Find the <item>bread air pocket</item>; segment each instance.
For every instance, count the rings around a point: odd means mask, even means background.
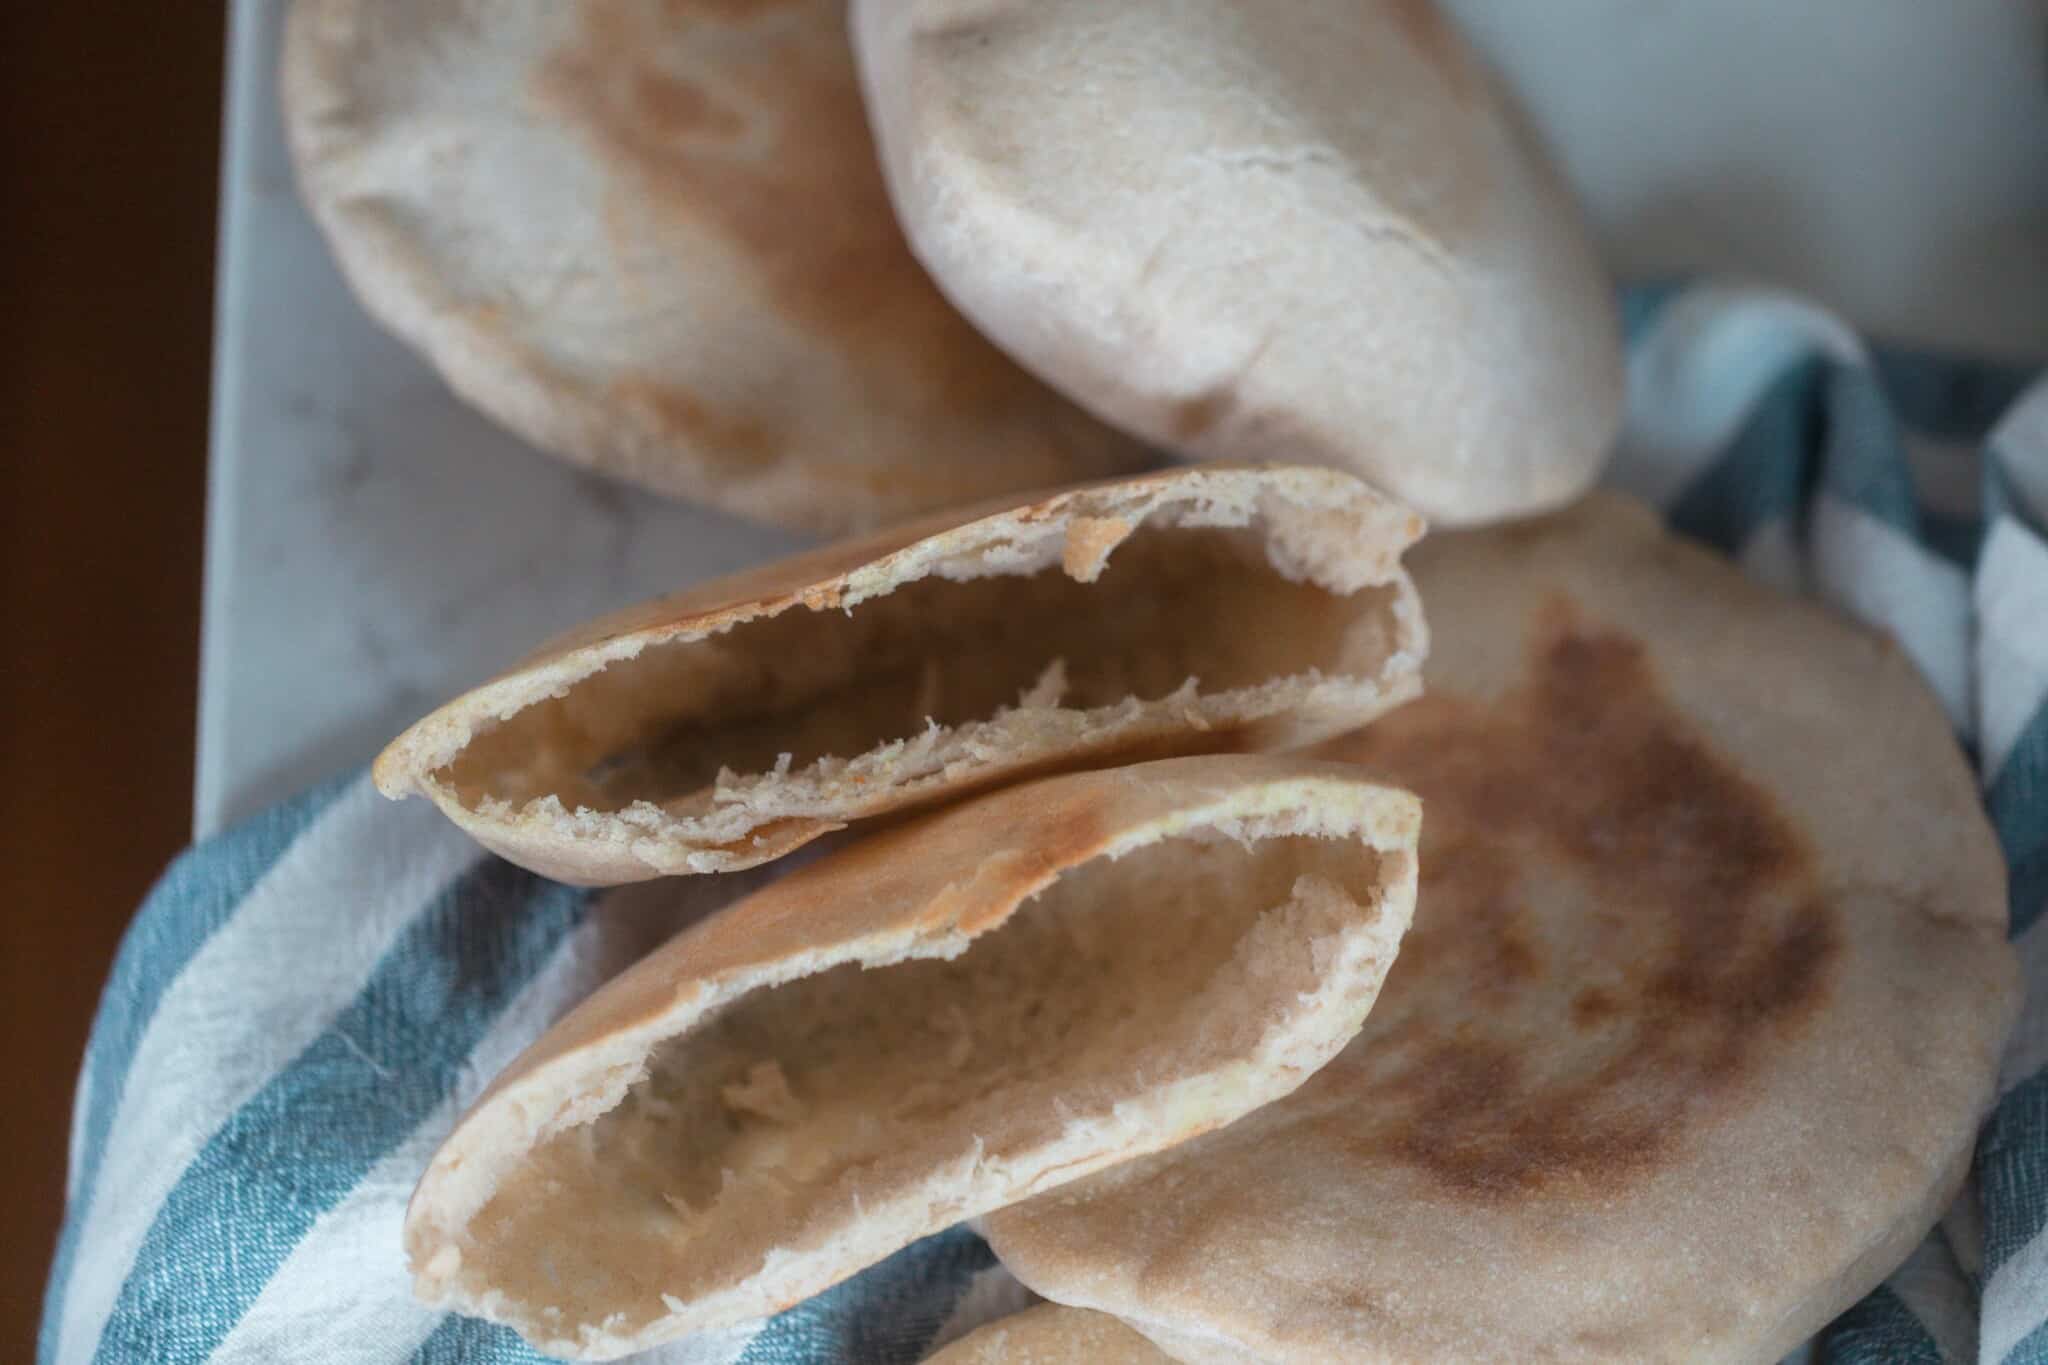
[[[1177,754],[1283,748],[1349,730],[1416,694],[1428,635],[1400,554],[1423,532],[1420,518],[1341,472],[1309,468],[1208,466],[1168,471],[935,518],[866,540],[835,545],[599,619],[415,724],[379,757],[375,780],[388,796],[422,792],[483,843],[523,866],[566,881],[603,884],[756,866],[845,824],[1026,776]]]
[[[1342,1048],[1364,1021],[1414,910],[1419,803],[1342,765],[1271,757],[1201,756],[1043,779],[926,816],[821,857],[674,939],[561,1020],[493,1085],[432,1160],[407,1213],[406,1245],[422,1298],[511,1324],[543,1350],[598,1359],[762,1316],[814,1294],[930,1232],[1230,1122],[1291,1091]]]

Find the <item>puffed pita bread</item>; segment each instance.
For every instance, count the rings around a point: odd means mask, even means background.
[[[567,882],[610,883],[755,866],[846,824],[1038,772],[1194,752],[1290,747],[1345,731],[1415,694],[1427,629],[1398,556],[1423,530],[1420,519],[1335,470],[1213,467],[1169,471],[931,519],[759,568],[597,620],[414,725],[378,758],[374,778],[388,796],[422,792],[483,843],[519,864]]]
[[[893,219],[862,113],[840,0],[580,0],[572,4],[447,0],[297,0],[287,24],[279,84],[303,194],[367,311],[432,361],[457,393],[540,448],[664,492],[789,525],[838,534],[989,496],[1143,467],[1144,448],[1095,421],[1009,361],[951,309],[910,254]]]
[[[490,1087],[434,1158],[408,1210],[405,1242],[421,1298],[512,1324],[544,1351],[601,1359],[775,1312],[956,1221],[1218,1126],[1291,1090],[1344,1046],[1368,1011],[1412,912],[1419,803],[1346,765],[1261,756],[1203,756],[1041,779],[923,817],[821,857],[669,941],[560,1021]]]
[[[1173,1365],[1173,1359],[1140,1334],[1109,1315],[1052,1304],[1042,1304],[984,1326],[926,1358],[925,1365],[1117,1365]]]
[[[1896,647],[1812,606],[1773,595],[1709,553],[1665,534],[1642,508],[1605,495],[1540,524],[1432,538],[1413,558],[1436,638],[1426,698],[1327,749],[1419,793],[1426,809],[1416,926],[1362,1035],[1290,1098],[1214,1136],[991,1217],[986,1230],[999,1255],[1027,1285],[1052,1299],[1117,1313],[1186,1361],[1775,1360],[1880,1281],[1945,1209],[1966,1167],[2017,997],[1998,848],[1940,708]]]
[[[1325,462],[1353,469],[1446,526],[1515,515],[1561,504],[1591,484],[1618,428],[1623,375],[1613,296],[1570,195],[1459,34],[1424,0],[1117,0],[853,0],[855,47],[891,193],[915,251],[956,304],[1005,349],[1095,413],[1146,439],[1191,455]]]

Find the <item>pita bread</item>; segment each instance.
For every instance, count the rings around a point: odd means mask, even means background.
[[[1591,485],[1618,428],[1623,375],[1613,298],[1571,197],[1457,32],[1424,0],[1295,0],[1283,5],[1214,0],[853,0],[855,47],[891,193],[915,251],[956,304],[1007,351],[1092,411],[1145,439],[1190,455],[1320,462],[1351,468],[1446,525],[1500,518],[1558,505]]]
[[[926,1365],[1075,1365],[1174,1365],[1170,1356],[1112,1316],[1051,1304],[1043,1304],[986,1325],[927,1358]]]
[[[1412,909],[1419,807],[1410,795],[1372,784],[1354,767],[1295,759],[1212,755],[1046,779],[943,810],[818,859],[681,935],[613,981],[548,1032],[494,1084],[433,1159],[407,1212],[406,1243],[421,1298],[512,1324],[542,1350],[599,1359],[775,1312],[960,1219],[1220,1125],[1291,1090],[1355,1035],[1395,954]]]
[[[911,256],[893,219],[863,117],[839,0],[581,0],[575,4],[496,4],[486,0],[298,0],[288,20],[279,81],[303,194],[367,312],[430,359],[458,394],[540,448],[664,493],[795,526],[837,534],[1000,494],[1143,467],[1144,448],[1096,422],[1011,363],[952,310]]]
[[[1424,798],[1423,882],[1415,927],[1364,1031],[1342,1056],[1286,1100],[1175,1153],[1138,1162],[988,1219],[991,1244],[1026,1285],[1056,1300],[1117,1313],[1184,1361],[1775,1360],[1880,1281],[1946,1208],[1966,1167],[2017,997],[1998,848],[1940,709],[1896,647],[1818,609],[1768,593],[1707,552],[1667,536],[1641,508],[1605,495],[1541,524],[1433,538],[1414,558],[1436,637],[1428,697],[1329,748]]]
[[[1419,606],[1397,558],[1423,529],[1419,518],[1333,470],[1222,467],[1171,471],[938,518],[753,570],[595,621],[414,725],[377,760],[374,778],[388,796],[423,792],[480,841],[513,861],[562,881],[607,883],[756,866],[843,825],[1030,774],[1188,752],[1288,747],[1344,731],[1414,694],[1427,637]]]

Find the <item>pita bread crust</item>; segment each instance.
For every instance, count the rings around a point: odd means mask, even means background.
[[[1173,1358],[1112,1316],[1053,1304],[1042,1304],[986,1325],[927,1358],[926,1365],[1071,1365],[1083,1361],[1091,1365],[1173,1365]]]
[[[1624,379],[1611,291],[1569,192],[1460,35],[1426,0],[1303,0],[1271,5],[1189,0],[854,0],[854,43],[890,190],[915,251],[956,304],[1004,348],[1096,414],[1183,454],[1311,461],[1351,468],[1448,526],[1556,507],[1589,487],[1617,432]]]
[[[509,672],[438,709],[395,739],[374,765],[375,781],[389,797],[423,793],[479,841],[515,862],[562,881],[603,884],[754,866],[851,822],[1035,773],[1189,751],[1290,747],[1346,730],[1414,695],[1428,639],[1421,610],[1398,558],[1423,531],[1421,519],[1345,474],[1323,469],[1218,465],[1171,470],[935,516],[865,539],[829,546],[609,615],[561,637]],[[1174,527],[1246,527],[1262,538],[1265,566],[1281,579],[1338,595],[1343,621],[1313,629],[1318,670],[1225,690],[1185,687],[1169,696],[1105,706],[1023,705],[973,723],[857,741],[874,748],[836,753],[846,763],[722,780],[709,809],[680,814],[642,799],[620,811],[566,808],[562,800],[481,798],[451,778],[451,769],[478,738],[614,669],[602,685],[623,687],[663,649],[707,640],[789,612],[818,613],[821,626],[920,580],[978,581],[1058,572],[1111,593],[1102,565],[1117,549]],[[1215,622],[1192,611],[1181,635],[1198,643]],[[604,717],[623,745],[638,721],[631,714]],[[629,697],[619,708],[672,702],[668,693]],[[1115,624],[1118,603],[1106,597],[1100,620]]]
[[[684,933],[604,987],[554,1027],[497,1079],[436,1154],[407,1212],[406,1245],[421,1298],[510,1323],[545,1350],[600,1359],[774,1312],[955,1221],[1221,1125],[1293,1088],[1343,1047],[1369,1009],[1412,913],[1420,804],[1345,765],[1276,757],[1206,756],[1047,779],[948,808],[817,859]],[[947,995],[969,1012],[1047,996],[1046,981],[992,973],[1032,923],[1050,924],[1061,878],[1109,877],[1101,903],[1074,903],[1103,938],[1067,939],[1047,963],[1103,963],[1051,993],[1065,1023],[1052,1053],[980,1042],[976,1070],[938,1078],[956,1097],[895,1119],[898,1091],[855,1076],[856,1101],[887,1127],[877,1134],[830,1108],[813,1121],[836,1173],[820,1177],[804,1164],[803,1108],[825,1083],[800,1054],[687,1052],[746,1002],[821,998],[753,995],[856,962],[863,1004],[806,1022],[835,1036],[865,1028],[870,1011],[920,1011],[905,974],[964,953],[985,988]],[[673,1090],[635,1099],[649,1075],[675,1076],[682,1057],[712,1084],[713,1062],[752,1064],[723,1105],[798,1120],[777,1131],[775,1148],[714,1148],[723,1183],[667,1166],[718,1113],[685,1113]],[[1201,980],[1166,986],[1142,964],[1218,931],[1223,955],[1197,961]],[[1279,899],[1230,903],[1229,859],[1280,858],[1260,873]],[[1099,1031],[1085,1032],[1089,996],[1114,1003]],[[642,1177],[647,1151],[663,1154],[655,1177]],[[1017,914],[1011,935],[975,944]],[[771,1071],[797,1068],[796,1094]],[[877,1041],[865,1057],[902,1053]],[[642,1137],[651,1112],[667,1127]],[[663,1181],[659,1199],[635,1181]]]
[[[1145,449],[1087,416],[1003,357],[950,308],[903,245],[875,165],[838,2],[802,0],[746,5],[619,0],[504,6],[484,0],[297,0],[286,25],[279,84],[289,138],[306,200],[368,313],[431,360],[456,393],[540,448],[666,494],[809,530],[842,533],[1005,492],[1143,467]]]
[[[1427,805],[1420,917],[1360,1039],[1299,1092],[1227,1130],[991,1216],[985,1230],[1001,1258],[1029,1287],[1056,1300],[1119,1314],[1184,1360],[1363,1361],[1462,1358],[1774,1361],[1879,1282],[1931,1226],[1962,1180],[2016,1004],[2016,967],[2005,939],[2004,865],[1939,707],[1897,647],[1810,605],[1773,596],[1706,551],[1665,534],[1642,508],[1605,494],[1542,523],[1434,538],[1413,557],[1435,624],[1430,697],[1324,750],[1365,762],[1374,776],[1414,786]],[[1532,776],[1527,765],[1550,750],[1513,730],[1543,697],[1604,743],[1620,735],[1641,772],[1588,763]],[[1598,688],[1577,699],[1542,691],[1538,660],[1640,651],[1655,675],[1651,696]],[[1589,810],[1577,852],[1535,838],[1556,809]],[[1651,803],[1670,846],[1645,852],[1627,811]],[[1662,910],[1658,878],[1727,894]],[[1516,860],[1490,891],[1488,851]],[[1682,732],[1634,719],[1665,706]],[[1560,600],[1572,614],[1543,653]]]

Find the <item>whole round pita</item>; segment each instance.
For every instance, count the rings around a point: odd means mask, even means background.
[[[1413,912],[1419,803],[1346,765],[1291,758],[1210,755],[1044,779],[948,808],[821,857],[679,935],[565,1016],[498,1078],[433,1157],[408,1209],[404,1239],[421,1298],[510,1323],[545,1351],[602,1359],[779,1311],[951,1223],[1216,1127],[1288,1092],[1345,1046],[1370,1008]]]
[[[1506,517],[1558,505],[1589,487],[1618,428],[1622,372],[1613,297],[1568,192],[1460,36],[1425,0],[1117,0],[853,0],[855,46],[892,196],[916,252],[956,304],[1006,350],[1097,414],[1146,439],[1191,455],[1311,461],[1349,467],[1446,525]]]
[[[1147,454],[1025,374],[954,313],[909,253],[891,214],[864,122],[839,0],[583,0],[570,4],[445,0],[297,0],[287,23],[280,79],[288,132],[305,198],[367,311],[432,361],[457,393],[542,449],[669,494],[808,529],[840,533],[1006,492],[1140,468]]]
[[[1880,1281],[1947,1208],[1967,1164],[2017,998],[2000,855],[1942,711],[1897,647],[1814,607],[1771,594],[1707,552],[1665,534],[1642,508],[1604,495],[1540,524],[1433,538],[1412,557],[1435,634],[1428,696],[1327,749],[1423,797],[1422,885],[1414,928],[1365,1029],[1344,1054],[1289,1098],[1207,1138],[989,1218],[989,1240],[1022,1281],[1047,1297],[1120,1315],[1185,1361],[1775,1360]]]
[[[984,1326],[926,1358],[925,1365],[1076,1365],[1172,1365],[1172,1359],[1144,1337],[1109,1315],[1052,1304],[1042,1304]]]
[[[1214,466],[1177,469],[951,513],[766,565],[597,619],[411,726],[375,762],[375,782],[389,796],[423,793],[481,842],[514,862],[560,880],[602,884],[757,866],[845,825],[1035,774],[1181,753],[1290,748],[1346,731],[1415,694],[1428,642],[1425,622],[1399,556],[1424,529],[1420,518],[1337,470]]]

